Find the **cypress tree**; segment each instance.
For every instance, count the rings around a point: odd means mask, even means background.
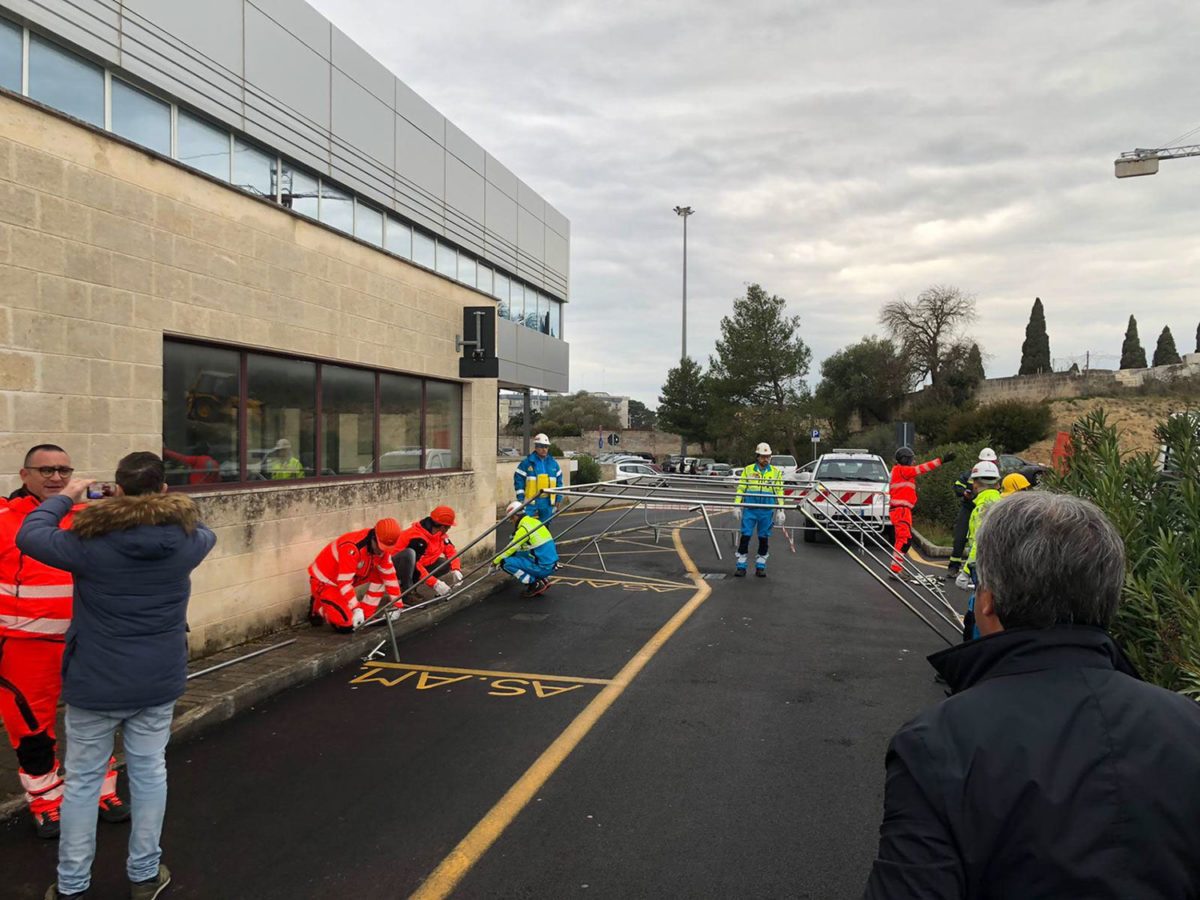
[[[1131,314],[1128,324],[1121,350],[1120,369],[1147,368],[1146,355],[1139,339],[1136,318]]]
[[[966,374],[977,382],[982,382],[986,377],[981,352],[977,343],[972,343],[967,355],[965,370]]]
[[[1039,372],[1050,372],[1052,368],[1048,336],[1046,327],[1043,304],[1040,298],[1035,298],[1022,347],[1022,354],[1019,375],[1035,374]]]
[[[1176,364],[1182,362],[1169,327],[1164,327],[1158,339],[1152,362],[1153,366]]]
[[[1196,335],[1196,347],[1194,352],[1200,353],[1200,325],[1198,325]]]

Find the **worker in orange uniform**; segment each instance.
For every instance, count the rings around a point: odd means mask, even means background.
[[[902,571],[902,559],[911,542],[912,528],[912,511],[917,502],[916,477],[931,471],[945,463],[956,459],[956,453],[948,453],[942,458],[932,460],[914,466],[915,454],[911,448],[902,445],[895,453],[896,464],[892,469],[889,492],[890,496],[889,516],[894,530],[894,550],[891,571],[894,578]]]
[[[20,474],[23,486],[5,500],[0,499],[0,715],[19,762],[18,776],[39,837],[50,839],[58,837],[63,782],[56,750],[56,712],[62,688],[62,657],[72,612],[73,582],[69,573],[43,564],[19,551],[14,540],[26,516],[48,498],[62,492],[74,471],[68,454],[56,444],[39,444],[28,450]],[[120,822],[129,819],[130,807],[118,798],[115,762],[112,758],[103,781],[98,810],[103,821]],[[59,527],[69,528],[73,517],[69,512]]]
[[[438,506],[426,517],[412,524],[402,533],[398,542],[399,551],[392,558],[403,591],[407,591],[415,582],[420,581],[438,597],[446,595],[463,581],[460,561],[454,546],[448,536],[448,531],[456,522],[454,510],[447,506]],[[442,559],[449,560],[447,569],[447,563],[437,563]]]
[[[309,620],[315,626],[326,620],[336,631],[347,633],[375,613],[385,595],[399,606],[400,586],[390,557],[398,545],[402,530],[398,521],[392,518],[378,520],[373,528],[362,529],[343,534],[324,548],[309,567],[311,598]],[[367,584],[367,591],[360,601],[357,596],[355,586]]]

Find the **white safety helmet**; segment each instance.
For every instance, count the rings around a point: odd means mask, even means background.
[[[505,518],[509,518],[515,514],[524,510],[525,504],[520,501],[514,500],[507,505],[504,516]]]
[[[985,447],[979,452],[978,460],[982,462],[984,461],[996,463],[997,459],[997,454],[991,447]]]
[[[533,441],[534,446],[549,446],[551,442],[548,436],[544,433],[540,433],[534,436]]]
[[[987,482],[992,482],[999,481],[1000,475],[998,468],[994,462],[988,461],[979,461],[973,468],[971,474],[971,480],[977,480]]]
[[[770,445],[765,442],[760,442],[755,449],[755,455],[761,455],[772,456],[772,451]]]

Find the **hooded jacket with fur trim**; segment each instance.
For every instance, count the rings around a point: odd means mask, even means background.
[[[16,541],[23,553],[74,575],[74,611],[63,659],[63,698],[71,705],[94,710],[129,710],[165,704],[181,697],[186,686],[187,642],[186,610],[190,594],[190,573],[214,547],[215,535],[199,522],[198,510],[190,498],[179,494],[153,494],[98,500],[76,513],[71,531],[61,530],[57,524],[71,509],[69,497],[51,497],[27,515]]]

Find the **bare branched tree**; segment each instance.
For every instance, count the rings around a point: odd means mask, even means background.
[[[951,349],[961,343],[962,329],[975,318],[975,297],[954,286],[935,285],[921,292],[914,302],[900,298],[885,305],[880,312],[880,322],[900,348],[903,360],[914,380],[920,383],[927,375],[935,388],[939,386],[947,370],[947,364]]]

